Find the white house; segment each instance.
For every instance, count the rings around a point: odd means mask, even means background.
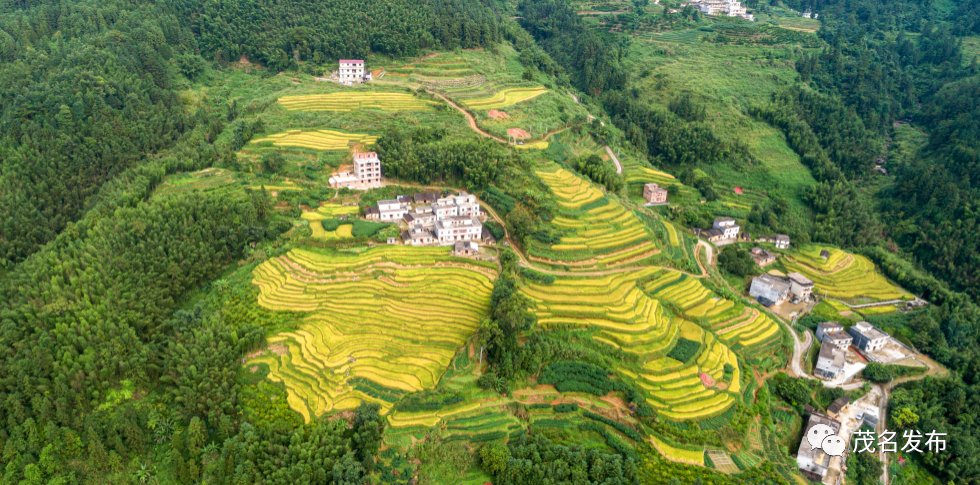
[[[354,166],[354,174],[358,179],[359,183],[368,188],[376,188],[381,187],[382,174],[381,167],[381,163],[376,152],[358,152],[353,154]]]
[[[723,237],[727,239],[733,239],[738,236],[740,229],[735,220],[735,219],[728,217],[719,217],[714,220],[713,225],[713,229],[720,229],[723,233]]]
[[[869,323],[862,321],[851,327],[848,332],[854,339],[854,344],[860,349],[865,352],[871,352],[876,351],[884,347],[889,338],[888,334],[883,332]]]
[[[355,152],[352,157],[353,159],[353,171],[348,171],[336,172],[328,179],[329,185],[333,188],[347,188],[359,190],[365,190],[382,187],[382,174],[381,163],[376,152]]]
[[[782,234],[777,234],[774,239],[774,244],[777,249],[788,249],[790,246],[790,239],[788,235]]]
[[[356,83],[362,83],[365,79],[365,64],[364,60],[358,59],[339,59],[339,65],[338,78],[340,83],[348,85]]]
[[[481,222],[476,217],[468,216],[450,216],[452,217],[443,218],[436,221],[434,232],[439,245],[449,245],[459,241],[477,241],[481,240],[483,228]]]
[[[813,282],[801,274],[796,272],[792,272],[787,275],[787,278],[790,284],[790,292],[794,298],[804,301],[811,299],[814,284]]]
[[[781,303],[787,299],[790,291],[790,286],[788,282],[782,278],[771,274],[763,274],[753,278],[749,292],[750,296],[757,299],[762,304],[768,306]]]
[[[382,221],[395,221],[402,220],[408,211],[408,206],[397,199],[392,199],[388,200],[382,200],[378,201],[377,205],[379,213],[379,219]]]
[[[706,230],[702,233],[708,240],[713,242],[720,241],[727,241],[737,239],[740,229],[735,220],[730,217],[718,217],[713,222],[712,228]]]
[[[831,380],[838,378],[843,372],[846,361],[846,352],[826,339],[821,345],[818,356],[818,359],[814,370],[814,374],[820,377]]]
[[[817,339],[822,342],[828,342],[839,348],[846,350],[853,343],[853,338],[844,330],[843,326],[835,322],[822,322],[818,324],[816,332]]]

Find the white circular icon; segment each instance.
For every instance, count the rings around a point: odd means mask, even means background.
[[[821,442],[821,447],[824,452],[831,456],[841,456],[845,450],[846,446],[844,439],[836,435],[829,435]]]
[[[823,424],[817,424],[809,429],[806,437],[808,442],[811,446],[811,449],[821,449],[821,444],[825,438],[834,434],[833,430],[830,426]]]

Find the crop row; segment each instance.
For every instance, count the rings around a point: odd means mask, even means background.
[[[308,148],[318,150],[348,150],[352,144],[360,144],[369,145],[376,142],[378,137],[364,134],[347,133],[330,130],[315,130],[311,131],[291,130],[290,131],[274,134],[252,140],[252,144],[269,143],[278,147],[291,147]]]
[[[286,351],[265,353],[257,359],[270,365],[270,378],[285,383],[290,404],[308,418],[330,410],[351,408],[364,400],[380,402],[386,410],[393,404],[385,400],[393,393],[368,393],[353,388],[350,379],[367,380],[393,392],[412,392],[434,387],[458,349],[476,328],[487,309],[492,283],[484,268],[452,260],[443,247],[441,254],[415,247],[417,255],[400,247],[380,246],[356,255],[316,253],[311,251],[295,250],[284,256],[266,261],[254,270],[254,282],[259,288],[259,305],[275,310],[308,313],[297,329],[273,336],[268,340]],[[434,262],[430,267],[406,265],[419,257]]]
[[[490,109],[501,108],[509,106],[532,99],[549,91],[543,87],[534,87],[532,88],[509,88],[499,91],[488,97],[468,99],[463,101],[466,106],[472,109]]]
[[[286,96],[279,98],[278,103],[288,110],[317,111],[335,111],[344,112],[362,109],[378,109],[384,111],[414,111],[430,109],[436,103],[420,99],[408,93],[392,92],[374,92],[353,91],[322,94]]]
[[[814,282],[816,292],[829,297],[847,300],[880,301],[912,298],[909,294],[889,281],[879,273],[872,262],[864,256],[850,254],[836,248],[827,248],[811,245],[786,258],[784,262],[788,270],[801,273]],[[827,250],[830,254],[825,262],[819,255],[820,250]]]
[[[553,193],[560,211],[550,223],[563,234],[558,243],[547,246],[539,243],[531,245],[529,252],[533,259],[552,264],[570,264],[582,269],[598,265],[609,266],[619,266],[631,264],[657,254],[659,250],[652,242],[652,237],[639,218],[616,201],[604,196],[601,191],[585,180],[564,169],[558,168],[552,171],[542,170],[536,173]]]

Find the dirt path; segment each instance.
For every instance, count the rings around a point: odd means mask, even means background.
[[[501,138],[485,131],[479,127],[473,115],[445,96],[435,91],[428,90],[427,92],[440,99],[464,115],[470,128],[482,136],[504,144],[508,144],[507,140]]]
[[[813,337],[811,333],[807,331],[804,332],[804,338],[802,343],[791,325],[780,320],[789,332],[794,341],[794,347],[790,365],[793,376],[809,379],[815,379],[815,377],[807,373],[802,366],[802,360],[806,355],[808,350],[813,342]]]
[[[629,10],[618,10],[608,11],[588,10],[576,11],[577,15],[585,16],[606,15],[617,15],[622,14],[629,13]]]
[[[607,144],[604,148],[607,154],[608,154],[615,165],[617,174],[622,174],[623,170],[621,163],[612,150]]]

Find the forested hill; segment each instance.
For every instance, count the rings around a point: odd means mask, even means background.
[[[213,2],[197,0],[170,0],[183,19],[190,19],[204,55],[219,60],[236,60],[242,55],[277,70],[295,66],[297,61],[313,61],[318,63],[337,58],[360,58],[371,52],[402,56],[415,54],[426,48],[464,48],[475,47],[499,41],[500,37],[495,15],[480,2],[471,0],[384,0],[353,3],[341,0],[305,0],[285,2],[272,2],[251,0],[236,2]]]
[[[495,14],[478,0],[384,0],[352,5],[345,1],[243,2],[208,2],[199,0],[137,1],[3,1],[0,5],[0,188],[0,267],[23,259],[82,214],[101,185],[148,154],[170,145],[200,118],[184,108],[177,94],[184,79],[194,79],[204,67],[204,58],[237,61],[242,55],[277,71],[295,66],[297,62],[364,56],[371,52],[395,55],[413,55],[427,48],[475,47],[500,40]]]

